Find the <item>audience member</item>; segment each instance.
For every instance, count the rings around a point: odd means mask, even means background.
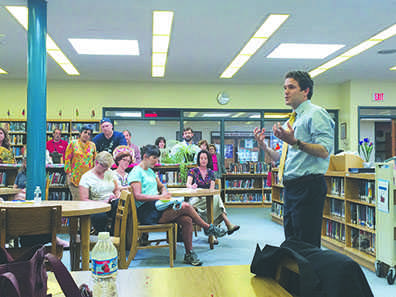
[[[65,154],[68,144],[65,140],[61,139],[61,130],[57,128],[56,127],[53,131],[53,138],[46,143],[46,148],[49,152],[51,155],[55,152],[61,154],[64,161],[65,158]],[[60,162],[53,162],[56,163],[62,163]]]
[[[163,199],[170,199],[171,195],[167,191],[166,187],[161,183],[152,169],[158,161],[160,154],[159,148],[154,145],[147,145],[142,148],[142,160],[139,165],[134,167],[128,178],[128,183],[131,185],[133,194],[136,201],[138,218],[141,224],[148,225],[162,223],[176,222],[182,226],[182,235],[185,248],[185,252],[184,263],[196,266],[203,264],[192,249],[192,222],[196,223],[204,229],[207,235],[214,235],[218,237],[224,236],[226,231],[213,225],[210,225],[203,221],[191,205],[184,202],[179,210],[174,210],[171,206],[163,211],[158,211],[155,206],[155,201]]]
[[[191,127],[185,127],[183,131],[183,139],[184,140],[172,147],[171,152],[171,156],[175,156],[179,152],[182,150],[184,151],[183,154],[184,155],[186,160],[183,161],[188,162],[193,162],[195,158],[195,155],[201,150],[198,146],[193,143],[193,135],[194,137],[193,131]],[[187,151],[186,149],[187,146]]]
[[[202,150],[209,150],[209,145],[207,141],[207,140],[202,139],[202,141],[201,139],[198,143],[199,148]]]
[[[125,130],[122,132],[127,142],[127,144],[134,152],[134,163],[139,163],[141,160],[140,150],[139,147],[131,142],[131,136],[132,136],[130,131],[129,130]]]
[[[197,162],[198,167],[193,168],[189,170],[186,184],[187,188],[198,188],[215,189],[215,177],[214,173],[210,168],[212,160],[209,151],[203,150],[198,153]],[[232,224],[228,218],[225,208],[220,195],[213,195],[213,214],[215,226],[216,225],[220,224],[223,220],[227,227],[228,231],[229,236],[240,228],[240,226]],[[206,200],[200,197],[194,197],[189,200],[190,204],[196,208],[200,216],[205,220],[207,220]],[[217,241],[215,239],[215,244]]]
[[[88,171],[82,176],[79,184],[80,198],[81,201],[98,201],[110,203],[112,207],[109,212],[96,214],[91,215],[91,221],[95,232],[102,232],[109,231],[112,233],[114,228],[115,216],[118,203],[118,199],[120,195],[120,189],[117,178],[110,168],[114,162],[112,155],[105,151],[98,153],[95,159],[95,165],[92,169]],[[108,218],[112,218],[112,225],[110,231],[107,227]]]
[[[3,129],[5,128],[0,127],[0,163],[15,163],[15,159],[10,146],[10,142],[7,130]]]
[[[27,179],[26,174],[26,158],[23,158],[22,161],[21,167],[19,168],[18,173],[15,180],[13,187],[14,189],[18,189],[21,191],[15,195],[15,200],[25,200],[26,198],[26,183]]]
[[[93,142],[95,143],[97,152],[108,151],[111,155],[116,147],[120,145],[127,145],[127,141],[122,133],[117,131],[113,131],[113,126],[111,120],[108,118],[104,118],[100,121],[101,125],[101,129],[102,133],[99,134],[93,138]]]
[[[222,174],[225,172],[225,168],[224,168],[219,161],[220,159],[219,155],[217,153],[216,147],[214,144],[210,144],[209,147],[209,152],[211,156],[212,160],[212,164],[213,168],[212,169],[215,173],[216,178],[221,178]]]
[[[134,162],[134,152],[130,147],[126,146],[119,146],[114,150],[113,155],[113,157],[115,162],[117,166],[117,168],[114,172],[119,182],[120,188],[121,186],[120,191],[125,190],[129,190],[129,186],[127,180],[128,174],[126,170],[132,162],[133,164]]]
[[[96,157],[96,148],[94,143],[89,140],[94,129],[89,125],[84,125],[81,129],[80,135],[79,139],[71,141],[67,147],[65,157],[65,166],[64,168],[67,175],[67,180],[68,186],[72,195],[73,200],[80,200],[79,193],[79,185],[81,176],[89,170],[94,167],[94,161]]]
[[[166,147],[166,139],[163,137],[161,136],[157,138],[155,142],[155,145],[160,149],[165,149]]]

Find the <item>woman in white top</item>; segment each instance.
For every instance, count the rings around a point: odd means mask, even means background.
[[[112,219],[112,230],[114,223],[114,219],[120,194],[120,188],[116,177],[113,172],[109,169],[114,162],[111,154],[105,151],[98,153],[95,159],[95,166],[82,176],[79,184],[80,200],[85,201],[89,201],[91,200],[104,202],[112,204],[112,208],[110,212],[91,215],[91,219],[92,225],[96,232],[111,231],[107,229],[107,221],[110,216]]]

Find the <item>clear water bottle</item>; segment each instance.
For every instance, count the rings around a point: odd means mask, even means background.
[[[118,267],[118,256],[116,247],[113,244],[110,238],[109,232],[100,232],[98,236],[98,241],[94,247],[91,254],[92,267],[93,287],[93,293],[95,297],[104,297],[117,296],[117,290],[116,279]]]
[[[36,203],[40,203],[41,201],[41,197],[42,193],[40,187],[41,186],[36,186],[36,188],[34,192],[34,202]]]

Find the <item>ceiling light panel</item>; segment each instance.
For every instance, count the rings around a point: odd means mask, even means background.
[[[344,62],[350,58],[359,54],[365,51],[387,39],[396,35],[396,24],[395,24],[364,41],[345,52],[325,63],[310,71],[309,73],[312,78],[330,69],[335,66],[340,64]]]
[[[69,75],[81,75],[78,71],[66,56],[56,44],[49,34],[47,34],[46,39],[46,48],[47,52],[60,67]],[[12,16],[28,31],[28,8],[24,6],[7,6],[5,7]]]
[[[396,66],[394,66],[390,68],[390,70],[395,71],[396,71]]]
[[[7,71],[3,70],[5,69],[0,68],[0,74],[7,74]]]
[[[128,55],[139,56],[139,48],[137,40],[125,40],[103,39],[78,39],[70,38],[68,39],[78,54],[85,55]]]
[[[253,35],[238,54],[227,67],[224,71],[220,76],[220,78],[232,78],[239,70],[257,51],[278,28],[286,21],[289,16],[288,14],[271,14],[264,22],[260,27]],[[245,56],[247,57],[240,57]]]
[[[152,51],[152,77],[164,77],[166,68],[167,58],[170,41],[174,12],[172,11],[153,11],[153,16]]]
[[[322,59],[328,56],[338,50],[345,46],[344,45],[336,44],[308,44],[286,43],[282,43],[277,47],[266,57],[271,58],[276,58],[299,59]]]

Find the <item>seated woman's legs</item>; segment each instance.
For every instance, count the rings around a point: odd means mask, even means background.
[[[108,231],[106,227],[107,227],[108,218],[108,214],[106,213],[97,213],[99,214],[95,214],[91,215],[91,224],[94,228],[96,232],[104,232]]]
[[[159,223],[166,223],[174,221],[176,221],[176,217],[177,218],[181,216],[189,216],[192,220],[193,222],[206,230],[208,229],[210,225],[204,221],[202,219],[195,210],[192,206],[186,203],[183,203],[181,209],[177,210],[174,210],[171,208],[166,209],[163,213],[159,221]]]

